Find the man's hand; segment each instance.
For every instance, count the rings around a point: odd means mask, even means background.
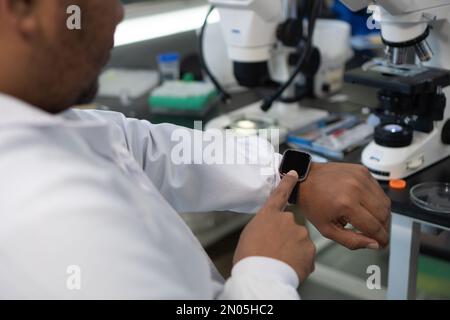
[[[298,178],[297,172],[293,171],[288,174],[271,196],[265,205],[242,233],[234,258],[234,265],[246,258],[255,256],[272,258],[286,263],[294,269],[299,277],[300,281],[304,281],[314,269],[315,247],[313,243],[309,238],[308,231],[303,227],[296,225],[293,213],[284,211],[291,193],[297,182]]]
[[[390,210],[391,202],[377,182],[365,167],[356,165],[331,163],[332,164],[313,164],[308,179],[300,186],[300,197],[298,202],[305,215],[317,228],[324,236],[337,242],[352,250],[364,248],[375,249],[387,246],[389,239]],[[345,228],[349,223],[359,232],[352,231]]]

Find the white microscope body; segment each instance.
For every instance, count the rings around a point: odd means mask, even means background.
[[[218,8],[221,19],[221,25],[228,47],[228,52],[229,56],[232,61],[247,62],[256,62],[269,61],[271,58],[271,52],[276,42],[276,30],[279,24],[285,20],[285,12],[283,6],[283,0],[246,0],[242,1],[228,0],[209,0],[210,3]]]
[[[396,44],[412,45],[416,50],[418,66],[422,63],[426,66],[450,70],[450,0],[380,0],[376,1],[340,0],[352,10],[360,10],[368,6],[374,13],[374,17],[381,27],[382,36],[386,44],[394,44],[394,47],[388,48],[392,64],[401,66],[404,62],[405,54],[402,47],[397,47]],[[442,133],[450,118],[450,87],[443,90],[447,98],[444,121],[435,121],[433,130],[429,133],[414,131],[413,141],[409,146],[397,148],[383,146],[373,142],[364,150],[362,158],[363,164],[368,167],[376,178],[380,180],[401,179],[406,178],[450,156],[450,145],[443,143]],[[421,39],[426,38],[413,44],[415,39]],[[429,36],[425,35],[429,32]]]
[[[280,82],[285,82],[289,76],[290,70],[287,64],[288,49],[280,46],[277,37],[277,27],[289,18],[297,1],[295,0],[209,0],[210,4],[215,6],[219,12],[221,29],[226,41],[228,55],[234,64],[235,76],[239,77],[236,73],[237,66],[244,67],[244,71],[240,69],[239,73],[244,78],[249,75],[257,79],[262,69],[266,68],[271,79]],[[269,122],[273,122],[274,127],[279,131],[279,142],[284,142],[287,137],[288,132],[298,129],[325,117],[328,113],[323,111],[310,108],[301,107],[299,103],[285,103],[276,101],[268,112],[261,111],[262,102],[258,102],[233,112],[214,119],[207,124],[206,129],[222,129],[229,128],[237,120],[241,118],[257,122],[265,119]],[[287,93],[292,93],[288,88]]]

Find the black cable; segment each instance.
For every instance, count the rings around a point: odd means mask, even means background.
[[[313,51],[313,39],[315,28],[316,22],[321,10],[323,4],[323,0],[318,0],[313,2],[313,8],[312,8],[308,23],[308,36],[305,47],[302,51],[303,51],[301,57],[297,63],[293,72],[287,81],[269,98],[265,100],[261,107],[262,110],[266,112],[269,111],[275,101],[281,98],[286,89],[290,87],[300,72],[304,63],[309,60]]]
[[[205,72],[213,83],[217,90],[219,91],[221,100],[226,103],[227,103],[231,100],[231,96],[221,85],[212,73],[206,63],[204,55],[204,38],[206,29],[208,24],[208,20],[211,14],[214,10],[216,6],[211,6],[207,14],[204,22],[200,30],[199,37],[198,45],[199,57],[201,67]]]

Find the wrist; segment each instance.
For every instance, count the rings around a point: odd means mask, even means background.
[[[311,192],[310,192],[316,176],[326,164],[313,162],[312,161],[308,178],[300,185],[297,201],[297,203],[300,208],[304,208],[304,205],[311,196]]]

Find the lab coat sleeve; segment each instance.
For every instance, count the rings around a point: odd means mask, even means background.
[[[114,128],[115,139],[122,141],[123,145],[129,150],[151,180],[168,202],[179,212],[231,211],[249,213],[254,213],[258,211],[279,182],[278,169],[281,156],[275,152],[271,144],[266,140],[255,137],[249,138],[241,138],[216,132],[205,133],[168,124],[154,125],[149,122],[126,118],[120,113],[100,111],[78,111],[79,115],[85,118],[89,117],[108,121]]]
[[[299,280],[297,275],[291,267],[283,262],[269,258],[263,257],[249,257],[236,264],[233,269],[231,278],[226,283],[223,292],[220,294],[219,299],[228,300],[299,300],[300,298],[297,289],[299,285]]]
[[[209,264],[194,242],[190,242],[178,231],[183,229],[171,228],[166,218],[150,213],[164,207],[147,208],[138,193],[131,192],[133,183],[113,170],[115,165],[97,156],[88,161],[90,152],[82,148],[64,148],[68,144],[73,147],[78,145],[77,140],[59,130],[42,133],[38,130],[27,131],[21,128],[9,136],[3,132],[0,147],[0,172],[4,179],[0,180],[0,190],[3,196],[0,205],[0,257],[0,299],[201,299],[286,299],[295,298],[296,278],[292,270],[281,262],[264,258],[248,258],[235,266],[232,277],[220,291],[215,291],[208,278]],[[103,170],[99,170],[97,164],[103,164]]]

